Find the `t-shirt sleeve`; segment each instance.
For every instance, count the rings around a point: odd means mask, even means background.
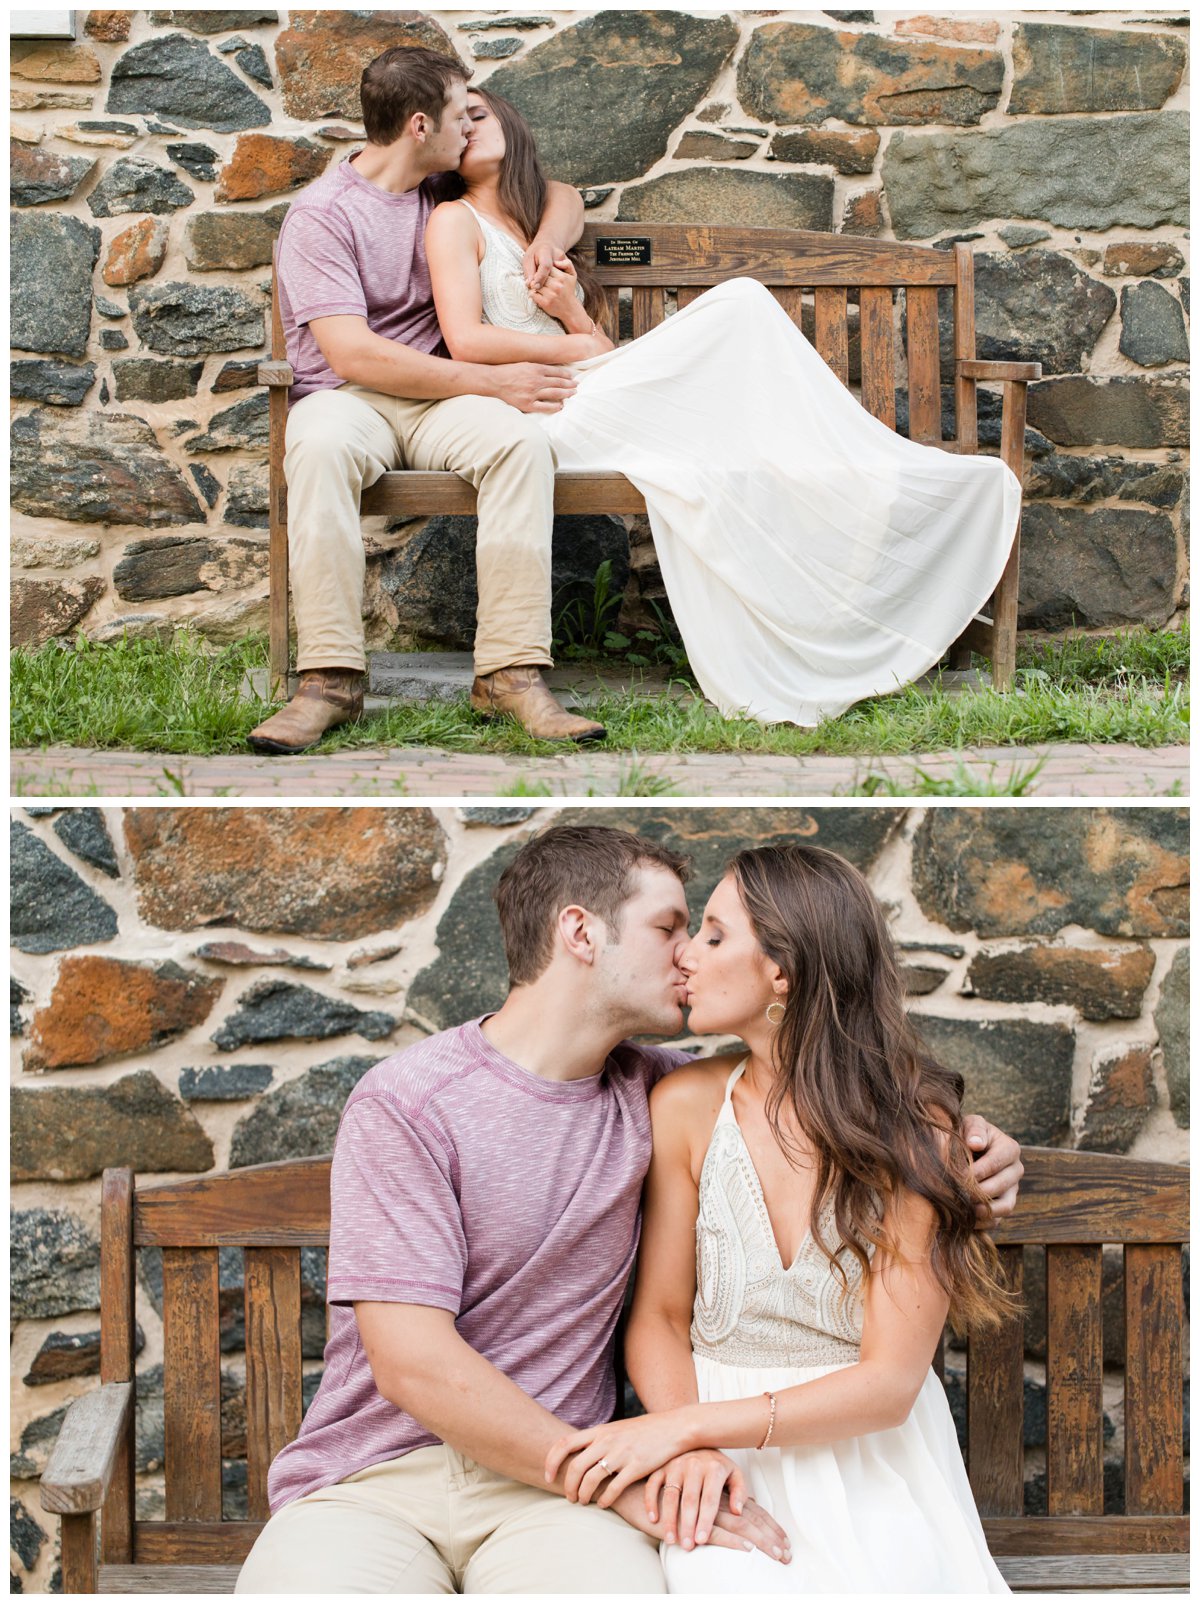
[[[367,316],[368,307],[350,231],[335,213],[301,206],[288,215],[280,239],[278,267],[292,314],[301,325],[317,317],[344,314]]]
[[[335,1145],[331,1178],[331,1223],[327,1297],[334,1304],[368,1301],[413,1303],[440,1308],[459,1315],[467,1254],[461,1214],[453,1182],[451,1156],[433,1129],[383,1096],[361,1097],[344,1112]]]
[[[694,1054],[682,1050],[663,1047],[643,1046],[640,1051],[645,1055],[644,1073],[648,1090],[654,1086],[663,1076],[673,1070],[693,1061]]]

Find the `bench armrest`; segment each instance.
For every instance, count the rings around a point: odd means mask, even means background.
[[[977,380],[1032,382],[1042,377],[1042,365],[1038,362],[995,361],[971,359],[958,359],[957,371],[961,377]]]
[[[40,1503],[47,1512],[71,1515],[96,1511],[101,1507],[113,1473],[124,1430],[133,1409],[133,1383],[103,1383],[100,1388],[75,1399],[69,1407],[40,1486]]]
[[[256,379],[259,386],[290,387],[294,382],[294,373],[291,365],[285,361],[271,360],[258,363]]]

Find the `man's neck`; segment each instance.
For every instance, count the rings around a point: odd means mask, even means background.
[[[402,194],[417,188],[430,174],[430,170],[422,163],[420,148],[411,137],[404,137],[386,146],[368,142],[352,159],[354,170],[361,177],[388,193]]]
[[[599,1075],[610,1052],[624,1037],[624,1032],[602,1022],[581,1018],[577,1000],[537,985],[514,987],[499,1011],[486,1020],[481,1030],[489,1042],[508,1058],[532,1073],[548,1080],[566,1082]]]

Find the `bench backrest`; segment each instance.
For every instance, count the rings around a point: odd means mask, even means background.
[[[1183,1298],[1181,1251],[1187,1228],[1187,1171],[1175,1166],[1099,1155],[1034,1149],[1028,1152],[1019,1213],[996,1232],[1011,1280],[1020,1287],[1023,1246],[1045,1246],[1048,1290],[1046,1328],[1048,1517],[1023,1515],[1023,1321],[1016,1319],[970,1345],[967,1380],[969,1474],[995,1553],[1175,1553],[1187,1551],[1183,1502]],[[159,1246],[163,1258],[165,1520],[133,1520],[134,1444],[132,1429],[103,1509],[102,1557],[107,1563],[238,1564],[267,1516],[266,1479],[272,1456],[297,1434],[302,1416],[300,1249],[328,1245],[330,1160],[316,1158],[258,1166],[206,1178],[137,1189],[126,1169],[105,1172],[102,1217],[102,1380],[134,1379],[134,1260],[136,1248]],[[221,1368],[218,1251],[232,1246],[244,1250],[248,1521],[222,1521]],[[1103,1517],[1103,1361],[1100,1297],[1102,1244],[1121,1244],[1125,1253],[1125,1515]]]

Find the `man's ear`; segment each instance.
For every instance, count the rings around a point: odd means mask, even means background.
[[[558,935],[565,949],[572,957],[590,966],[595,962],[596,950],[594,939],[594,916],[580,905],[570,905],[560,911],[557,921]]]

